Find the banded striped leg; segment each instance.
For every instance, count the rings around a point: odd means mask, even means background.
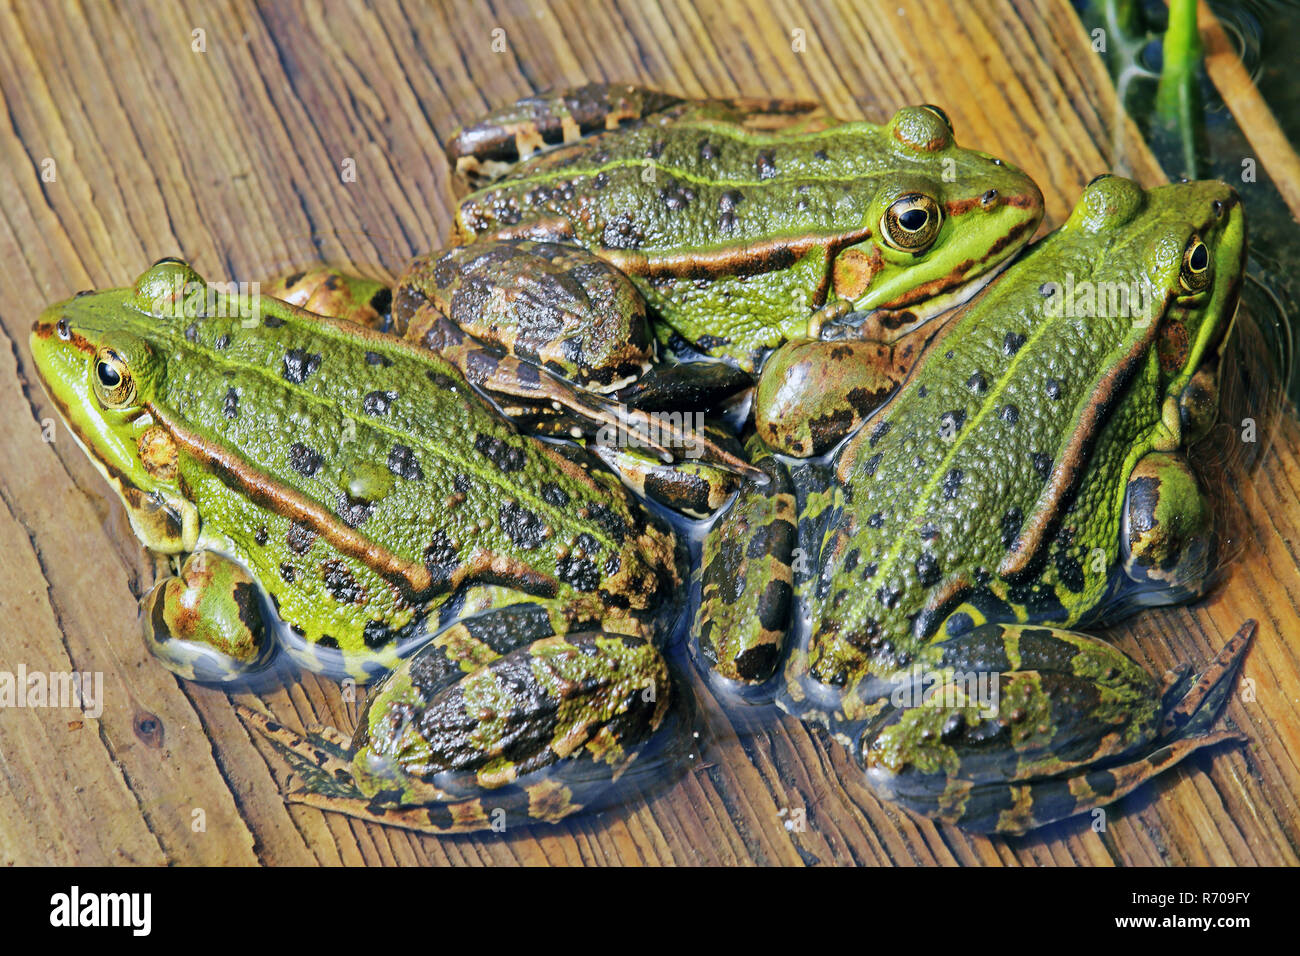
[[[709,667],[724,678],[746,684],[760,684],[772,676],[784,653],[793,607],[793,583],[792,560],[797,534],[795,495],[785,467],[755,437],[746,445],[751,457],[767,476],[766,485],[745,482],[729,510],[711,530],[704,543],[697,573],[701,601],[692,628],[699,654]]]
[[[1211,729],[1232,687],[1256,625],[1249,620],[1193,683],[1173,678],[1163,687],[1125,655],[1105,642],[1074,632],[1043,627],[986,625],[940,643],[930,674],[911,673],[912,684],[899,684],[888,709],[859,739],[859,753],[873,785],[884,795],[916,812],[980,831],[1013,834],[1112,803],[1197,750],[1242,738],[1234,732]]]
[[[485,589],[496,608],[450,626],[385,678],[371,694],[351,742],[331,728],[304,737],[249,709],[240,713],[285,756],[302,783],[287,800],[367,820],[432,833],[493,829],[537,821],[554,822],[601,799],[663,726],[672,696],[668,666],[643,626],[630,618],[600,621],[599,630],[565,633],[563,607],[500,588]]]

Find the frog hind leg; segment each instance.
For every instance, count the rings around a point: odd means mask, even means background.
[[[859,755],[877,791],[922,815],[938,818],[975,831],[1014,834],[1110,804],[1199,749],[1243,739],[1238,733],[1211,729],[1232,687],[1256,625],[1249,620],[1193,682],[1172,679],[1163,687],[1125,655],[1105,642],[1074,632],[1041,627],[986,625],[936,644],[935,681],[921,706],[890,707],[859,739]],[[971,691],[971,677],[992,674],[999,689],[993,711]]]
[[[493,111],[455,133],[446,146],[448,161],[459,177],[473,188],[480,188],[505,176],[530,157],[574,143],[583,138],[633,123],[682,103],[680,98],[650,89],[626,84],[592,83],[584,86],[530,96]]]
[[[682,432],[696,436],[698,447],[685,449],[686,455],[682,460],[667,462],[647,449],[632,446],[629,441],[605,442],[598,439],[582,443],[642,499],[652,501],[680,514],[697,519],[709,517],[722,509],[743,482],[733,469],[714,465],[705,460],[703,442],[710,442],[736,456],[737,460],[748,461],[735,438],[719,426],[704,419],[700,413],[695,426],[685,425]],[[671,417],[676,413],[666,413],[659,421],[678,421]]]
[[[798,535],[795,498],[790,478],[784,466],[754,438],[747,446],[768,480],[764,485],[746,481],[732,505],[705,538],[695,578],[700,601],[692,626],[696,654],[713,673],[742,685],[758,685],[770,679],[782,659],[791,623],[793,603],[793,554]]]
[[[285,757],[302,784],[287,794],[287,800],[372,821],[432,833],[495,829],[521,822],[553,822],[600,801],[665,728],[673,695],[666,661],[640,621],[616,618],[589,624],[597,630],[571,631],[560,604],[527,597],[504,587],[484,587],[460,606],[472,616],[447,628],[398,667],[373,690],[352,740],[345,745],[336,730],[301,736],[263,717],[244,714]]]
[[[177,574],[161,576],[140,602],[140,624],[148,648],[168,669],[184,678],[207,683],[224,683],[240,679],[266,665],[273,645],[268,635],[260,602],[260,588],[246,569],[233,560],[213,552],[201,550],[185,556]]]
[[[284,274],[258,284],[259,293],[277,298],[314,313],[350,321],[378,331],[388,331],[391,321],[391,289],[385,283],[326,266]]]

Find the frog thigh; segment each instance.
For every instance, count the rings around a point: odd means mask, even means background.
[[[797,522],[793,487],[784,466],[753,439],[749,447],[755,451],[755,462],[767,476],[766,486],[746,481],[729,510],[709,532],[703,544],[700,564],[695,573],[701,601],[692,626],[696,649],[708,667],[724,678],[747,684],[763,683],[773,674],[782,657],[791,620],[793,596],[792,558],[797,536]]]
[[[198,551],[186,557],[178,575],[162,577],[140,601],[140,623],[149,649],[167,668],[187,679],[208,682],[229,682],[265,666],[271,645],[261,611],[260,589],[247,570],[229,558],[210,551]]]
[[[257,284],[260,294],[277,298],[316,314],[338,318],[385,332],[389,322],[391,303],[391,290],[387,285],[377,280],[361,277],[330,267],[323,266],[286,274]]]
[[[666,662],[650,637],[650,629],[635,619],[615,616],[599,623],[600,629],[575,634],[562,602],[541,600],[501,586],[474,588],[458,606],[470,616],[451,625],[392,672],[373,690],[349,749],[331,747],[329,737],[297,735],[262,718],[253,722],[285,756],[306,786],[288,795],[288,800],[383,823],[435,833],[499,828],[505,819],[554,822],[595,802],[624,771],[663,724],[671,702],[671,683]]]
[[[650,89],[626,84],[593,83],[584,86],[527,97],[488,113],[478,121],[459,130],[448,143],[446,150],[448,161],[460,178],[477,188],[508,175],[519,163],[538,153],[544,152],[652,115],[682,102],[679,98]]]
[[[1103,641],[1072,631],[1024,625],[985,625],[930,646],[926,674],[914,670],[899,676],[888,707],[860,738],[859,755],[876,790],[916,812],[982,832],[1017,833],[1111,803],[1198,749],[1241,738],[1234,733],[1210,730],[1232,686],[1254,630],[1250,620],[1194,682],[1163,687],[1124,654]]]
[[[1195,475],[1181,454],[1152,451],[1138,461],[1128,479],[1125,495],[1120,547],[1123,566],[1129,578],[1140,587],[1151,590],[1147,603],[1181,603],[1202,594],[1214,569],[1217,553],[1212,509]]]

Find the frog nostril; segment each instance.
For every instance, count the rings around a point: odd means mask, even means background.
[[[63,341],[69,341],[71,337],[70,322],[68,317],[64,316],[59,319],[56,327],[59,338]]]
[[[980,196],[981,205],[987,208],[993,206],[999,198],[999,194],[997,189],[990,189]]]
[[[92,294],[94,290],[88,289],[86,290],[81,290],[75,293],[73,297],[75,299],[80,298],[84,296]]]
[[[1224,203],[1220,200],[1213,200],[1212,206],[1213,212],[1216,218],[1221,218],[1224,211]]]

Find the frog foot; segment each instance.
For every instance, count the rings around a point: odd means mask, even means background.
[[[917,673],[910,684],[896,683],[892,703],[860,738],[860,757],[877,791],[914,811],[977,831],[1015,834],[1112,803],[1198,750],[1245,738],[1237,732],[1211,729],[1232,687],[1257,624],[1248,620],[1194,681],[1175,672],[1161,685],[1116,648],[1083,634],[1042,627],[986,625],[935,646],[940,653],[924,694],[917,690]],[[991,710],[972,688],[972,674],[992,676],[991,686],[1001,686]]]

